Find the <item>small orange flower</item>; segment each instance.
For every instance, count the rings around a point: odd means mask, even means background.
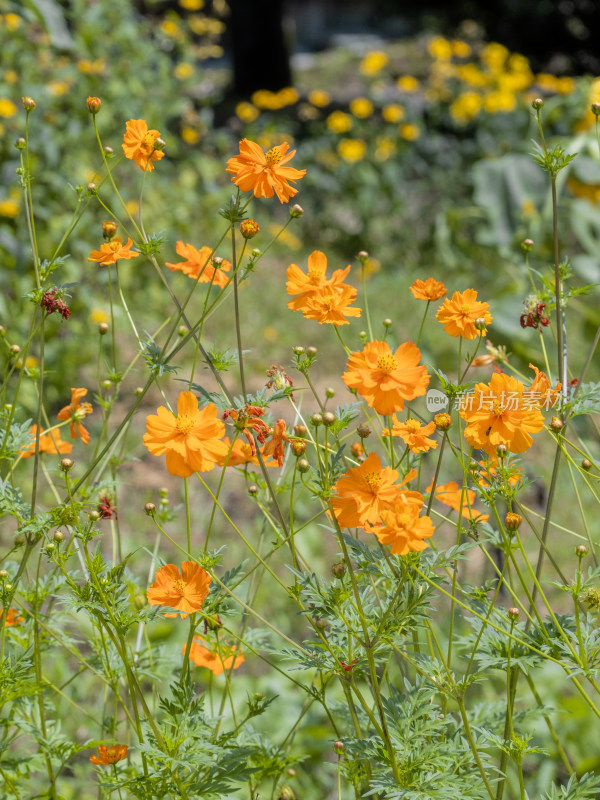
[[[325,254],[315,249],[308,257],[307,273],[303,272],[297,264],[290,264],[287,269],[287,275],[286,290],[288,294],[296,297],[287,304],[291,310],[303,310],[307,297],[318,293],[326,287],[337,288],[341,289],[347,285],[343,283],[351,268],[349,264],[345,270],[338,269],[334,271],[330,279],[326,278],[327,260]]]
[[[126,745],[118,745],[98,745],[98,755],[91,756],[89,760],[94,764],[107,766],[127,758],[128,746]]]
[[[104,265],[112,264],[122,259],[129,259],[140,256],[138,252],[130,250],[134,242],[129,238],[124,246],[120,238],[114,238],[110,241],[101,245],[99,250],[95,250],[91,252],[88,261],[94,261]]]
[[[236,669],[244,663],[245,659],[244,655],[240,652],[236,652],[236,647],[219,642],[219,649],[212,649],[205,646],[206,642],[202,637],[196,637],[192,643],[189,655],[189,660],[193,662],[197,667],[206,667],[215,675],[222,674],[225,670]],[[184,644],[182,652],[185,654],[186,647]]]
[[[60,431],[56,430],[45,433],[42,428],[39,439],[39,453],[61,454],[70,453],[72,450],[72,444],[64,441],[60,438]],[[33,425],[29,428],[29,432],[33,439],[28,449],[23,452],[22,458],[29,458],[35,455],[35,440],[37,429],[37,425]]]
[[[292,159],[296,151],[288,152],[289,146],[287,142],[272,148],[265,154],[259,145],[247,139],[243,139],[239,143],[240,154],[227,160],[227,171],[233,175],[231,181],[244,192],[253,190],[255,197],[262,197],[271,198],[275,192],[281,203],[287,203],[291,197],[295,196],[298,190],[290,185],[290,181],[294,183],[306,174],[306,170],[298,170],[284,165]]]
[[[228,467],[241,466],[248,464],[260,465],[257,455],[255,454],[253,445],[239,438],[235,440],[232,444],[227,436],[222,440],[227,449],[227,453],[219,457],[216,463],[219,467],[224,467],[226,462]],[[265,457],[264,462],[266,467],[275,467],[279,466],[277,463]],[[264,454],[261,449],[261,454]]]
[[[12,608],[8,608],[5,618],[4,616],[3,610],[4,609],[0,608],[0,625],[4,625],[7,627],[18,625],[24,621],[24,617],[20,615],[17,609]]]
[[[492,317],[489,311],[489,306],[487,302],[477,301],[477,291],[473,289],[467,289],[464,293],[454,292],[452,299],[446,298],[435,317],[444,325],[444,329],[450,336],[472,339],[485,335],[486,329],[478,330],[475,326],[476,319],[483,318],[486,325],[492,323]]]
[[[436,430],[436,423],[433,421],[423,427],[417,419],[407,419],[405,423],[399,421],[395,415],[392,420],[393,426],[391,432],[393,436],[402,438],[404,442],[413,453],[427,452],[428,450],[437,448],[437,443],[434,439],[426,438]],[[389,429],[383,429],[382,434],[384,437],[390,435]]]
[[[390,544],[392,553],[398,555],[404,555],[412,551],[418,552],[429,546],[422,540],[432,536],[435,529],[430,517],[426,515],[420,517],[420,510],[423,504],[423,497],[417,492],[400,492],[393,506],[381,512],[383,526],[372,529],[373,533],[382,544]],[[418,499],[407,502],[405,495],[419,494],[420,504]]]
[[[527,450],[533,443],[531,435],[544,427],[544,419],[536,404],[528,400],[524,385],[514,377],[501,373],[492,374],[489,384],[479,383],[474,388],[473,394],[466,397],[468,401],[460,411],[460,416],[468,423],[464,431],[465,440],[474,447],[485,450],[491,457],[495,457],[497,447],[503,443],[511,452],[518,453]]]
[[[319,292],[311,293],[306,297],[302,311],[304,317],[308,319],[315,319],[321,324],[326,323],[338,326],[349,323],[347,317],[361,317],[361,308],[351,307],[356,298],[357,289],[345,284],[340,289],[329,286],[325,287]]]
[[[399,346],[394,354],[386,342],[374,340],[366,344],[362,352],[352,353],[347,363],[348,371],[341,376],[348,387],[356,389],[370,407],[374,408],[379,414],[388,415],[403,409],[405,400],[412,400],[425,394],[430,378],[425,366],[419,365],[420,350],[413,342],[407,342]]]
[[[531,401],[536,406],[541,409],[547,410],[555,405],[560,396],[562,386],[560,382],[557,382],[556,386],[552,389],[548,378],[544,372],[540,372],[537,367],[530,363],[529,367],[535,371],[535,377],[529,389],[524,392],[524,398]]]
[[[126,124],[126,132],[124,136],[122,147],[125,155],[128,159],[134,160],[143,171],[151,171],[155,168],[152,162],[161,160],[165,154],[160,150],[155,149],[155,141],[160,138],[160,133],[156,130],[149,130],[146,121],[142,119],[138,120],[131,119]]]
[[[475,519],[479,522],[483,523],[489,519],[489,515],[479,513],[472,507],[475,500],[475,491],[466,489],[463,491],[455,481],[450,481],[445,484],[436,486],[435,493],[435,498],[445,505],[447,505],[458,512],[464,517],[471,519]],[[430,493],[433,484],[433,480],[427,488],[426,492]]]
[[[231,269],[231,262],[222,258],[217,268],[211,258],[212,252],[211,248],[204,246],[199,250],[190,244],[186,244],[182,241],[178,241],[176,247],[177,254],[183,257],[186,261],[175,263],[165,263],[173,271],[181,271],[190,278],[203,283],[211,283],[221,288],[227,284],[228,279],[225,273]]]
[[[262,449],[262,455],[267,456],[272,455],[279,466],[283,466],[284,454],[284,442],[291,442],[286,433],[286,422],[282,419],[278,419],[273,429],[272,438],[266,442]]]
[[[340,527],[347,528],[360,527],[366,530],[371,526],[380,524],[382,511],[391,508],[400,491],[397,482],[400,473],[388,467],[382,467],[381,460],[377,454],[371,453],[360,466],[348,470],[343,477],[338,480],[334,487],[337,494],[331,497],[331,504]]]
[[[182,612],[181,617],[184,618],[201,609],[208,594],[211,578],[205,570],[193,561],[183,561],[180,573],[176,565],[172,564],[165,564],[156,574],[155,581],[147,591],[148,602],[152,605],[166,606]],[[178,615],[172,614],[164,614],[172,617]]]
[[[153,455],[159,456],[166,453],[166,467],[170,474],[187,478],[195,472],[203,472],[212,470],[220,457],[227,453],[227,448],[220,440],[225,431],[223,422],[218,419],[215,405],[211,403],[199,411],[198,400],[194,394],[186,391],[180,393],[177,403],[177,416],[163,406],[158,407],[156,415],[149,415],[146,421],[147,431],[143,438],[144,444]]]
[[[409,288],[415,298],[428,301],[435,301],[446,295],[447,291],[445,284],[430,277],[424,281],[420,280],[416,280]]]
[[[75,438],[80,437],[82,442],[87,445],[90,440],[90,435],[80,421],[93,412],[92,405],[88,402],[80,402],[81,398],[88,394],[88,390],[84,388],[71,388],[71,403],[58,412],[57,417],[60,420],[70,420],[70,426],[71,438]]]

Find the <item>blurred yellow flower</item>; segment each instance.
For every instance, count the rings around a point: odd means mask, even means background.
[[[186,10],[191,11],[198,11],[204,7],[204,0],[179,0],[180,7]]]
[[[247,123],[251,122],[258,118],[260,112],[253,104],[243,101],[236,105],[235,111],[238,118]]]
[[[396,145],[394,140],[389,137],[377,137],[376,142],[375,158],[379,161],[384,161],[396,153]]]
[[[591,110],[591,104],[600,102],[600,78],[596,78],[591,85],[587,105],[587,112],[583,118],[579,120],[575,127],[576,132],[581,132],[595,125],[596,123],[596,117]]]
[[[106,64],[104,59],[98,59],[94,61],[86,59],[78,60],[77,67],[80,72],[84,74],[100,74],[104,71]]]
[[[19,211],[19,205],[15,200],[9,199],[4,200],[0,201],[0,216],[10,218],[14,218],[18,215]]]
[[[191,63],[187,62],[182,62],[177,64],[174,70],[174,76],[179,80],[185,80],[191,77],[194,73],[194,67]]]
[[[308,101],[313,105],[319,108],[327,106],[331,102],[331,97],[329,93],[325,91],[321,90],[311,90],[308,95]]]
[[[362,119],[371,116],[374,110],[372,102],[366,98],[362,97],[359,97],[352,100],[349,105],[350,110],[355,117]]]
[[[509,50],[502,44],[491,42],[484,47],[481,54],[481,60],[494,72],[498,72],[502,70],[509,55]]]
[[[569,94],[576,90],[576,83],[574,79],[570,77],[562,77],[557,79],[556,90],[559,94]]]
[[[405,113],[404,107],[399,104],[390,104],[382,107],[382,116],[385,121],[391,123],[397,123],[401,121],[404,117]]]
[[[184,142],[190,145],[197,144],[200,138],[200,135],[197,129],[189,126],[184,126],[181,131],[181,137]]]
[[[0,117],[5,117],[5,118],[14,116],[17,112],[17,107],[14,102],[7,98],[0,98]]]
[[[22,20],[20,16],[14,13],[7,13],[1,17],[2,21],[6,26],[9,31],[15,31],[19,26]]]
[[[447,40],[441,37],[434,37],[428,44],[427,49],[431,56],[436,59],[445,61],[451,59],[453,51],[451,43]]]
[[[381,262],[377,259],[370,256],[364,265],[364,274],[367,279],[381,271]]]
[[[530,217],[534,216],[536,212],[536,208],[534,204],[531,200],[526,199],[522,203],[521,210],[522,214],[526,217]]]
[[[399,126],[398,131],[401,137],[408,141],[413,141],[419,138],[421,134],[420,128],[415,124],[411,123],[407,123]]]
[[[461,40],[453,40],[451,43],[453,55],[460,58],[464,58],[468,57],[471,53],[471,48],[469,44]]]
[[[93,308],[89,315],[89,319],[91,323],[98,324],[105,323],[109,322],[110,318],[109,314],[103,310],[98,308]]]
[[[191,15],[187,21],[189,26],[193,33],[197,34],[199,36],[207,35],[210,31],[210,26],[208,23],[208,19],[202,15]]]
[[[280,224],[273,222],[268,225],[269,232],[274,236],[279,234],[278,241],[290,248],[294,250],[300,250],[302,247],[302,241],[287,228],[282,231]]]
[[[384,51],[372,51],[367,53],[359,65],[360,72],[364,75],[371,76],[376,74],[389,63],[389,57]]]
[[[66,94],[70,89],[70,83],[65,80],[61,81],[53,81],[48,84],[48,91],[55,96],[60,96]]]
[[[505,91],[495,91],[486,95],[484,99],[484,110],[488,113],[492,114],[497,113],[507,113],[513,111],[516,107],[516,97],[513,92]]]
[[[418,91],[420,87],[420,82],[416,77],[408,75],[398,77],[396,83],[397,87],[402,91],[408,93],[412,93]]]
[[[470,122],[480,111],[482,104],[482,99],[480,95],[474,92],[466,92],[457,96],[456,100],[450,105],[449,111],[453,119],[460,124],[464,124]]]
[[[139,204],[137,201],[133,200],[128,200],[125,205],[127,210],[132,216],[139,212]]]
[[[18,82],[19,77],[17,72],[13,70],[7,70],[4,74],[4,78],[6,82],[10,84],[14,84]]]
[[[359,161],[363,159],[366,153],[366,142],[361,139],[353,139],[343,138],[338,144],[338,153],[345,161],[351,163]]]
[[[330,150],[318,150],[315,155],[316,161],[323,166],[328,169],[334,170],[338,166],[339,162],[339,158],[336,153]]]
[[[251,99],[253,104],[259,108],[270,110],[277,110],[283,108],[286,103],[281,100],[278,94],[269,90],[263,90],[258,90],[252,94]]]
[[[352,126],[352,121],[350,116],[344,112],[340,111],[334,111],[327,117],[327,125],[330,130],[336,133],[344,133],[350,130]]]
[[[299,93],[295,88],[291,87],[285,87],[277,92],[277,97],[282,106],[291,105],[297,102],[299,98]]]
[[[160,24],[160,27],[163,33],[167,36],[174,39],[181,38],[182,32],[179,23],[172,19],[163,19]]]
[[[263,330],[263,336],[267,341],[272,342],[277,341],[279,335],[277,330],[271,326],[266,326]]]
[[[456,74],[459,79],[472,86],[479,87],[487,86],[489,79],[479,68],[475,63],[469,63],[456,67]]]

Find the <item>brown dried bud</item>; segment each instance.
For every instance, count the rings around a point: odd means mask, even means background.
[[[68,472],[73,468],[74,464],[73,460],[69,458],[63,458],[60,463],[61,468],[64,472]]]
[[[446,413],[439,413],[434,416],[434,422],[437,429],[443,431],[447,431],[451,426],[452,422],[450,414]]]
[[[580,559],[586,556],[588,552],[588,548],[584,545],[578,545],[575,549],[575,553]]]
[[[305,440],[301,439],[291,441],[291,449],[294,456],[299,457],[305,453],[307,445]]]
[[[144,508],[145,512],[148,516],[154,516],[156,512],[156,507],[154,503],[149,502],[145,504]]]
[[[94,115],[98,113],[101,107],[101,100],[97,97],[88,96],[87,101],[87,107],[90,113]]]
[[[590,470],[592,466],[592,462],[589,459],[586,458],[582,459],[581,464],[582,469],[586,470],[586,471]]]
[[[372,432],[370,426],[364,423],[360,423],[362,424],[357,427],[356,431],[359,437],[363,439],[367,438]]]
[[[302,458],[298,460],[297,465],[299,472],[304,473],[308,472],[310,469],[310,465],[307,459]]]
[[[561,431],[564,426],[564,424],[562,420],[557,416],[553,416],[550,423],[550,427],[555,431]]]
[[[306,426],[302,424],[298,424],[294,426],[294,433],[296,437],[302,438],[306,436],[307,430]]]
[[[505,516],[505,525],[508,531],[514,531],[518,529],[522,522],[522,517],[518,513],[512,512],[508,512]]]
[[[346,564],[342,561],[336,562],[332,565],[331,570],[332,573],[336,578],[341,579],[343,578],[346,572]]]
[[[332,425],[336,422],[336,416],[333,412],[329,411],[325,411],[322,416],[323,423],[326,427],[330,427]]]

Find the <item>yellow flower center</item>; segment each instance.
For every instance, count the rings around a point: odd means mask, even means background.
[[[417,420],[412,419],[408,419],[406,422],[406,426],[409,432],[412,433],[416,433],[420,428],[420,422]]]
[[[173,586],[174,590],[180,594],[182,596],[184,595],[186,586],[185,582],[181,579],[178,579],[173,582]]]
[[[118,238],[114,238],[108,245],[108,246],[113,252],[117,252],[121,247],[122,245],[122,241]]]
[[[469,306],[465,304],[464,304],[460,307],[460,311],[464,316],[469,315],[469,314],[471,310]]]
[[[271,148],[265,155],[266,162],[268,167],[272,167],[277,165],[281,160],[283,156],[281,152],[276,148]]]
[[[393,355],[389,354],[385,354],[387,355],[380,356],[377,361],[377,368],[387,375],[391,373],[396,369],[398,365],[396,360]]]
[[[182,414],[176,417],[176,427],[179,432],[184,435],[188,434],[193,428],[195,424],[195,416],[187,414]]]
[[[85,418],[87,415],[91,414],[93,410],[91,403],[85,402],[80,404],[72,411],[71,418],[74,420],[78,421]]]
[[[382,481],[381,474],[377,472],[373,472],[371,473],[367,473],[364,477],[365,481],[373,493],[377,493]]]
[[[500,403],[499,401],[495,399],[492,403],[492,408],[491,410],[493,415],[497,417],[501,416],[504,412],[504,408]]]
[[[410,515],[406,514],[401,514],[396,516],[396,523],[397,527],[405,529],[408,525],[410,519]]]
[[[146,151],[153,151],[156,138],[152,133],[148,132],[143,136],[141,143],[141,147]]]
[[[319,270],[315,269],[308,269],[308,276],[309,282],[316,285],[320,284],[323,277],[323,273]]]

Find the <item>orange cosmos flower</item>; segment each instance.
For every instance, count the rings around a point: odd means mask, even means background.
[[[161,160],[165,154],[160,150],[155,149],[156,140],[160,138],[160,133],[156,130],[149,130],[145,120],[135,120],[131,119],[126,124],[126,132],[124,136],[122,147],[125,155],[128,159],[134,160],[143,171],[151,171],[155,168],[152,162]]]
[[[7,627],[18,625],[24,621],[24,617],[20,615],[17,609],[12,608],[8,608],[7,611],[6,616],[4,616],[4,610],[0,607],[0,625],[4,625]]]
[[[231,269],[231,262],[225,259],[219,259],[215,265],[215,259],[211,259],[212,252],[211,248],[204,246],[198,250],[190,244],[184,244],[183,241],[178,241],[176,247],[177,254],[183,257],[184,261],[176,263],[165,263],[172,270],[181,271],[189,277],[203,283],[211,283],[221,288],[227,284],[228,278],[224,273]]]
[[[336,494],[331,499],[331,505],[340,526],[345,528],[360,527],[366,530],[371,526],[380,524],[382,511],[391,508],[400,491],[397,482],[400,473],[388,467],[383,467],[377,454],[371,453],[361,465],[348,471],[335,485]]]
[[[236,647],[227,645],[223,648],[223,642],[219,642],[218,649],[212,649],[205,646],[205,640],[201,637],[196,637],[192,643],[189,655],[189,660],[193,662],[197,667],[207,667],[213,674],[218,675],[231,668],[236,669],[244,663],[245,659],[244,655],[240,652],[236,652]],[[183,654],[185,655],[186,646],[183,644]],[[221,651],[221,647],[225,650],[225,654]]]
[[[126,758],[127,757],[128,747],[127,745],[98,745],[98,755],[91,756],[89,760],[94,764],[99,765],[110,765]]]
[[[479,471],[474,474],[474,478],[481,488],[489,488],[492,486],[501,486],[505,481],[512,486],[518,486],[523,480],[523,476],[522,472],[518,466],[511,462],[509,458],[505,458],[500,461],[496,456],[486,460],[482,460],[478,462],[481,468]]]
[[[286,273],[287,278],[286,290],[289,295],[299,295],[286,304],[291,310],[302,310],[308,296],[313,295],[328,286],[341,289],[345,286],[343,282],[351,268],[349,264],[345,270],[338,269],[334,271],[330,279],[326,278],[327,260],[325,254],[315,249],[308,257],[307,273],[303,272],[297,264],[289,264]]]
[[[240,154],[231,158],[227,161],[227,171],[233,175],[231,181],[244,192],[253,190],[255,197],[262,197],[271,198],[275,192],[281,203],[288,202],[290,198],[296,195],[298,190],[290,185],[290,181],[294,183],[306,174],[306,170],[298,170],[284,165],[292,159],[296,151],[288,152],[289,146],[287,142],[272,148],[265,154],[259,145],[244,138],[239,144]]]
[[[220,440],[225,431],[223,422],[217,418],[216,407],[212,402],[199,411],[198,400],[194,394],[186,391],[180,393],[177,403],[177,416],[163,406],[158,407],[156,415],[148,415],[146,422],[147,431],[143,438],[144,444],[153,455],[159,456],[166,453],[166,467],[170,474],[187,478],[195,472],[203,472],[212,470],[219,458],[227,453],[227,448]]]
[[[208,594],[211,579],[208,573],[193,561],[183,561],[181,568],[181,575],[175,564],[165,564],[156,574],[155,581],[147,591],[148,602],[152,605],[167,606],[177,611],[182,611],[181,617],[184,618],[201,609]],[[172,614],[164,614],[172,617],[178,615]]]
[[[87,395],[88,390],[84,388],[71,388],[71,403],[58,412],[57,417],[60,420],[70,420],[70,426],[71,438],[75,438],[80,437],[82,442],[87,445],[90,440],[90,435],[80,421],[93,412],[92,405],[88,402],[80,402],[81,398]]]
[[[537,367],[530,363],[529,368],[535,371],[535,377],[529,389],[524,392],[524,397],[525,401],[541,409],[547,410],[555,405],[560,396],[562,385],[559,381],[553,389],[550,386],[550,381],[544,372],[540,372]]]
[[[424,281],[420,280],[416,280],[409,288],[415,298],[428,301],[435,301],[446,295],[447,289],[443,283],[430,277]]]
[[[428,450],[437,448],[437,441],[427,438],[436,428],[436,423],[433,421],[423,427],[417,419],[407,419],[405,423],[399,421],[395,415],[393,418],[392,436],[400,437],[413,453],[427,452]],[[383,429],[382,434],[385,437],[390,435],[389,429]]]
[[[390,544],[392,553],[398,555],[404,555],[412,551],[421,551],[429,545],[422,540],[431,536],[435,529],[430,516],[420,516],[420,510],[423,504],[423,497],[417,492],[401,492],[391,508],[381,512],[383,526],[373,529],[373,533],[382,544]],[[419,495],[421,502],[417,499],[407,502],[405,496],[406,494]]]
[[[327,323],[337,326],[350,323],[346,317],[361,317],[361,309],[356,307],[349,307],[356,300],[357,289],[345,284],[340,288],[335,288],[331,286],[326,286],[319,292],[312,293],[306,296],[302,310],[304,318],[319,320],[319,324]]]
[[[366,344],[362,352],[352,353],[347,363],[348,371],[341,376],[348,387],[356,389],[369,405],[382,415],[391,414],[403,409],[405,400],[412,400],[425,394],[430,378],[425,366],[419,366],[420,350],[413,342],[407,342],[399,346],[394,354],[386,342],[376,340]]]
[[[253,445],[239,438],[235,440],[232,444],[227,436],[222,440],[227,449],[227,453],[219,457],[216,463],[219,467],[224,467],[226,462],[228,467],[241,466],[248,464],[259,465],[259,461],[254,449]],[[275,467],[279,466],[277,463],[265,457],[264,462],[266,467]],[[264,455],[263,450],[260,453]]]
[[[537,406],[528,401],[523,384],[515,378],[502,373],[492,374],[489,384],[480,383],[475,386],[473,394],[466,397],[468,401],[460,411],[460,416],[468,422],[464,432],[465,440],[474,447],[485,450],[491,457],[495,456],[498,445],[503,444],[512,452],[517,453],[527,450],[533,443],[530,433],[536,433],[544,427],[544,419]]]
[[[272,438],[266,442],[261,451],[264,456],[272,455],[279,467],[283,465],[284,455],[284,442],[291,442],[286,433],[286,422],[282,419],[278,419],[275,424],[272,434]]]
[[[444,329],[450,336],[471,339],[475,339],[486,334],[486,328],[480,331],[475,328],[475,321],[480,318],[484,319],[486,324],[492,323],[492,317],[489,312],[489,306],[487,302],[477,301],[477,291],[473,289],[467,289],[464,293],[454,292],[452,299],[446,298],[435,317],[444,325]]]
[[[70,453],[72,450],[72,444],[64,441],[60,438],[60,430],[55,430],[45,434],[42,428],[39,439],[39,453],[61,454]],[[29,428],[29,432],[33,439],[28,449],[23,452],[22,458],[29,458],[35,455],[35,439],[37,431],[37,425],[33,425]]]
[[[95,250],[91,252],[88,260],[97,262],[104,265],[112,264],[121,259],[130,259],[141,255],[137,252],[131,250],[133,243],[129,237],[125,246],[120,238],[113,238],[110,242],[102,244],[99,250]]]
[[[447,505],[458,512],[464,517],[471,519],[475,519],[479,522],[483,523],[489,519],[489,515],[480,513],[472,507],[475,500],[475,491],[466,489],[464,490],[454,481],[450,481],[445,484],[436,486],[435,493],[435,498],[445,505]],[[426,492],[430,493],[433,484],[433,480],[427,488]]]

